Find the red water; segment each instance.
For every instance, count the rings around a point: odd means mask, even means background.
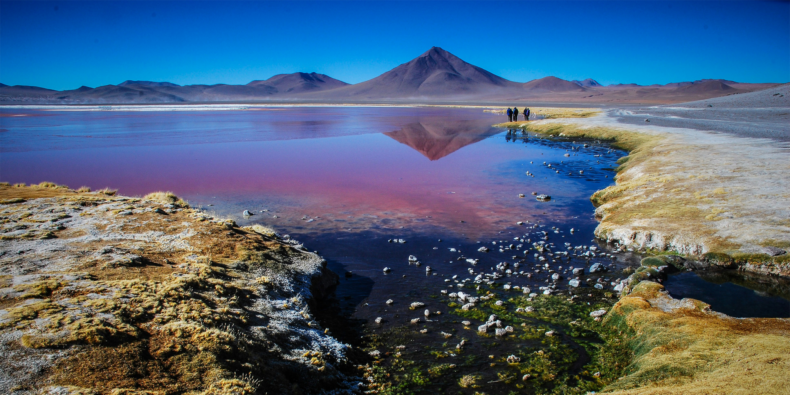
[[[518,220],[532,220],[543,215],[566,216],[571,201],[580,199],[586,203],[591,187],[586,183],[537,175],[544,160],[560,162],[565,151],[530,145],[516,148],[489,126],[502,118],[476,109],[409,108],[281,108],[268,111],[152,112],[116,112],[88,111],[76,112],[3,110],[4,115],[21,114],[29,116],[0,118],[1,128],[8,131],[0,134],[0,177],[1,181],[33,183],[51,181],[72,187],[117,188],[122,195],[140,195],[159,190],[170,190],[198,205],[214,204],[218,211],[238,215],[244,209],[261,211],[264,207],[275,212],[260,213],[256,220],[286,226],[305,215],[321,217],[309,225],[317,229],[367,228],[373,222],[352,220],[365,215],[388,219],[383,226],[395,228],[414,226],[425,222],[474,234]],[[534,191],[553,195],[552,203],[537,203],[529,193]],[[526,169],[537,174],[534,178],[525,176]],[[528,194],[526,199],[518,199],[518,193]]]

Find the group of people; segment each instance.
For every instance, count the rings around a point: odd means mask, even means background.
[[[519,111],[518,108],[514,107],[515,108],[508,108],[507,111],[509,122],[514,122],[518,120]],[[529,119],[530,112],[530,108],[525,108],[523,113],[525,121]]]

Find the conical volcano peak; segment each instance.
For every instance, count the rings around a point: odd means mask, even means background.
[[[425,52],[421,55],[418,57],[436,56],[447,57],[448,55],[454,57],[456,57],[447,51],[439,47],[435,46],[434,46],[429,49],[429,50]]]

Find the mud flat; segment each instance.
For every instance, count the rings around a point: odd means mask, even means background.
[[[692,129],[652,126],[649,121],[639,125],[623,125],[613,116],[600,113],[591,117],[546,119],[536,121],[504,123],[496,126],[522,129],[543,135],[577,140],[590,139],[611,141],[613,145],[630,151],[628,156],[620,160],[615,185],[595,193],[591,199],[601,221],[595,232],[598,238],[618,243],[623,248],[639,249],[650,252],[670,252],[697,257],[706,265],[715,265],[766,274],[790,276],[790,193],[787,188],[790,183],[790,165],[788,149],[767,139],[741,137]]]
[[[47,182],[36,186],[0,185],[0,359],[0,393],[13,393],[149,393],[223,394],[348,392],[356,386],[341,371],[352,348],[334,339],[313,316],[311,304],[332,288],[338,278],[324,267],[323,260],[296,242],[260,226],[240,228],[232,221],[212,218],[169,193],[155,193],[142,198],[115,196],[112,190],[76,192]]]

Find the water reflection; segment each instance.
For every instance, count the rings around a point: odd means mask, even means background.
[[[399,130],[383,134],[414,149],[432,161],[438,160],[466,146],[476,143],[496,134],[501,133],[501,129],[491,127],[491,119],[457,120],[431,117],[433,118],[421,118],[418,122],[410,123],[404,126]]]

